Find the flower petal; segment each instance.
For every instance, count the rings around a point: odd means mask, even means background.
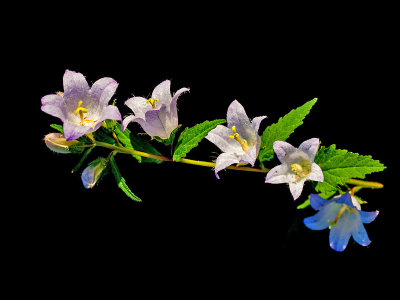
[[[310,203],[311,207],[315,210],[319,210],[323,207],[329,203],[329,201],[316,194],[310,194]]]
[[[239,163],[239,158],[235,155],[231,153],[223,153],[219,155],[216,161],[215,168],[215,174],[218,179],[220,179],[218,172],[233,164],[238,163]]]
[[[359,215],[357,215],[358,221],[355,226],[351,233],[354,240],[359,244],[363,246],[368,246],[371,242],[365,229],[365,228],[362,223]]]
[[[354,208],[354,206],[352,202],[351,196],[349,192],[346,193],[342,195],[338,198],[336,200],[337,203],[345,204],[353,208]]]
[[[261,121],[265,119],[266,118],[268,117],[266,116],[262,116],[258,117],[255,117],[251,122],[253,128],[256,133],[258,133],[259,128]]]
[[[114,79],[107,77],[98,80],[93,84],[90,90],[91,97],[97,100],[97,101],[101,107],[103,107],[107,105],[114,94],[118,86],[118,84]]]
[[[63,78],[64,93],[63,98],[64,98],[69,111],[73,111],[76,109],[78,102],[87,98],[90,89],[88,84],[84,76],[80,73],[75,72],[67,70],[66,71]]]
[[[235,153],[241,156],[245,153],[244,152],[241,147],[239,143],[233,139],[228,138],[232,135],[232,133],[231,129],[230,129],[225,126],[221,125],[217,125],[216,127],[207,134],[206,139],[213,143],[222,151],[228,153]]]
[[[330,220],[334,220],[339,212],[341,207],[342,206],[334,202],[329,202],[328,204],[324,206],[313,216],[304,219],[304,224],[309,228],[313,230],[322,230],[327,228],[332,224],[328,221]]]
[[[323,182],[324,180],[324,176],[322,171],[319,165],[315,163],[313,163],[311,167],[311,172],[306,176],[307,180],[317,181],[319,182]]]
[[[228,106],[227,117],[227,124],[230,129],[235,126],[238,134],[241,139],[246,139],[249,145],[255,142],[256,137],[256,133],[243,107],[236,99]]]
[[[151,104],[147,103],[145,98],[141,97],[132,97],[125,101],[125,105],[126,105],[132,110],[136,117],[145,118],[145,114],[147,111],[152,109],[152,108]]]
[[[63,123],[66,118],[65,105],[64,107],[63,103],[58,104],[60,105],[53,104],[55,105],[50,104],[44,105],[41,108],[42,111],[50,115],[59,118]]]
[[[90,126],[83,126],[75,124],[69,121],[65,121],[63,125],[63,133],[66,140],[68,141],[77,139],[83,135],[88,132],[92,129]]]
[[[172,100],[169,106],[169,109],[171,116],[172,119],[176,119],[176,123],[178,123],[177,106],[177,100],[180,95],[185,92],[189,92],[190,90],[187,88],[181,88],[176,92],[172,98]]]
[[[64,102],[63,98],[59,95],[55,94],[49,94],[51,95],[47,95],[43,97],[42,97],[41,101],[42,105],[57,105],[57,106]]]
[[[290,154],[296,151],[296,148],[294,147],[290,144],[286,142],[282,141],[276,141],[273,143],[273,147],[274,151],[281,163],[285,163],[286,162],[285,157]]]
[[[309,155],[310,159],[310,161],[313,161],[317,152],[319,145],[319,139],[317,138],[313,138],[308,140],[307,140],[300,144],[299,148],[298,149],[303,151],[307,153]]]
[[[340,252],[344,251],[347,246],[349,240],[353,229],[356,225],[355,223],[355,219],[350,217],[350,219],[348,215],[345,215],[340,218],[337,222],[337,226],[332,226],[331,229],[329,237],[329,241],[331,248],[335,250],[336,251]]]
[[[368,212],[364,211],[359,211],[357,212],[361,215],[360,216],[362,223],[370,223],[375,220],[375,219],[379,213],[379,211]]]
[[[172,100],[170,89],[171,82],[169,81],[171,80],[165,80],[155,87],[152,93],[152,98],[154,99],[158,99],[160,104],[165,104],[168,108]]]
[[[295,200],[300,197],[300,196],[302,192],[305,181],[304,179],[301,179],[297,182],[289,181],[289,188],[292,195],[294,199]]]
[[[267,174],[266,178],[265,183],[277,184],[284,183],[288,183],[289,181],[288,177],[287,176],[288,172],[288,168],[286,164],[281,164],[271,169]]]

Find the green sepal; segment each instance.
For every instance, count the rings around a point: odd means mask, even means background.
[[[111,154],[109,158],[110,166],[115,179],[118,187],[131,199],[138,202],[142,202],[142,200],[133,193],[130,189],[126,183],[125,179],[122,177],[114,158],[115,154]]]
[[[63,133],[63,126],[58,124],[50,124],[50,127],[60,132],[61,133]]]
[[[192,149],[196,147],[201,140],[208,134],[208,132],[215,128],[217,125],[225,123],[227,121],[224,119],[218,119],[211,121],[206,121],[202,123],[196,125],[190,128],[186,128],[180,135],[178,139],[177,144],[174,151],[173,158],[174,161],[178,161],[182,158],[186,156]]]
[[[259,161],[262,162],[271,160],[274,156],[273,143],[276,141],[285,141],[294,131],[298,127],[303,124],[303,120],[309,113],[311,109],[316,102],[318,98],[314,98],[298,108],[294,109],[284,116],[279,119],[277,123],[272,124],[265,129],[261,137],[261,145],[258,157]]]

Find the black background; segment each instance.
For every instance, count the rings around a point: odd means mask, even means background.
[[[198,266],[212,270],[217,267],[232,268],[256,266],[263,269],[271,264],[278,253],[299,261],[308,257],[368,257],[385,252],[391,245],[390,176],[393,151],[385,134],[396,129],[388,123],[394,108],[390,92],[396,82],[389,72],[393,69],[391,19],[378,12],[376,16],[358,8],[348,13],[341,10],[333,17],[324,9],[314,14],[305,7],[306,14],[291,10],[267,10],[264,14],[255,7],[244,11],[239,8],[234,12],[207,10],[193,7],[180,14],[137,9],[125,14],[120,10],[89,18],[85,13],[73,9],[73,15],[54,13],[53,18],[37,19],[25,28],[24,35],[15,35],[16,51],[8,57],[15,63],[15,78],[22,82],[24,91],[18,98],[30,120],[29,127],[21,129],[21,138],[29,139],[29,147],[22,152],[30,167],[19,167],[24,184],[18,186],[8,226],[14,231],[15,251],[28,262],[43,264],[103,264],[107,262],[153,263]],[[112,77],[120,84],[114,97],[123,116],[129,113],[123,102],[133,95],[148,97],[158,83],[166,79],[172,80],[172,93],[182,87],[190,87],[190,93],[182,95],[178,101],[179,123],[189,127],[206,120],[225,118],[228,105],[236,98],[244,107],[249,117],[268,116],[261,124],[259,133],[291,110],[316,97],[318,101],[305,121],[287,141],[296,146],[308,138],[318,137],[325,146],[336,144],[337,148],[372,156],[389,167],[385,172],[370,175],[366,179],[385,183],[385,190],[362,190],[359,195],[369,202],[363,210],[379,210],[380,214],[374,222],[365,226],[373,243],[368,247],[362,247],[351,239],[345,253],[337,253],[328,246],[329,231],[312,231],[303,226],[302,219],[315,213],[311,208],[301,211],[295,209],[312,190],[308,181],[301,197],[295,203],[287,186],[264,184],[265,175],[245,172],[221,171],[218,181],[210,168],[171,163],[155,164],[138,164],[133,158],[120,154],[116,158],[122,173],[133,192],[143,199],[142,203],[133,202],[120,191],[109,174],[92,190],[86,190],[81,183],[80,174],[71,174],[71,170],[79,160],[79,156],[51,153],[44,144],[42,136],[53,131],[48,125],[59,121],[40,111],[40,97],[62,90],[62,77],[66,69],[83,73],[90,84],[103,77]],[[215,160],[220,150],[206,140],[186,156],[193,159]],[[89,158],[108,155],[107,151],[96,149]],[[140,133],[141,127],[131,122],[129,129]],[[159,149],[167,156],[169,149],[160,145]],[[270,166],[280,163],[274,158]]]

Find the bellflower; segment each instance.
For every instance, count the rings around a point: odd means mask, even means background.
[[[363,223],[370,223],[375,219],[379,212],[378,211],[368,212],[362,211],[354,207],[350,193],[346,193],[338,197],[330,200],[326,200],[315,194],[311,194],[310,199],[310,203],[313,209],[318,210],[318,214],[304,219],[304,224],[309,228],[313,230],[322,230],[328,228],[330,229],[329,242],[332,249],[339,252],[344,251],[351,236],[359,244],[366,247],[371,242],[364,227]]]
[[[281,163],[281,164],[271,169],[266,176],[266,183],[278,184],[281,183],[288,183],[292,195],[295,201],[301,194],[305,181],[310,180],[322,182],[325,180],[321,169],[314,161],[315,156],[319,145],[319,138],[313,138],[303,142],[297,149],[287,142],[279,141],[274,142],[273,147],[276,154]]]
[[[85,78],[81,73],[66,70],[63,79],[64,92],[45,96],[41,99],[42,103],[42,111],[59,118],[63,123],[63,127],[64,137],[69,141],[77,139],[83,135],[97,130],[101,125],[104,120],[109,119],[122,121],[120,113],[117,107],[108,104],[118,85],[116,81],[111,78],[104,78],[97,80],[90,88]]]
[[[139,123],[143,130],[152,137],[158,137],[162,139],[168,139],[173,130],[178,127],[177,102],[178,97],[184,92],[189,91],[189,88],[181,88],[171,97],[170,87],[171,83],[169,80],[165,80],[154,88],[151,99],[146,99],[142,97],[135,97],[128,99],[125,103],[133,112],[134,114],[127,117],[123,120],[122,127],[123,132],[128,125],[132,121]]]
[[[219,125],[207,134],[206,138],[217,146],[223,153],[218,156],[215,166],[215,176],[219,179],[218,172],[235,163],[248,163],[254,166],[260,148],[261,142],[260,136],[258,134],[260,123],[266,116],[255,117],[251,122],[242,105],[235,99],[228,108],[227,115],[227,126]]]

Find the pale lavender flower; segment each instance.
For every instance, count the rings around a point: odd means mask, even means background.
[[[322,170],[314,161],[315,156],[317,152],[319,144],[319,138],[313,138],[303,142],[297,149],[287,142],[281,141],[276,141],[273,145],[274,150],[278,158],[282,164],[271,169],[266,176],[266,183],[278,184],[281,183],[288,183],[292,195],[295,201],[301,194],[305,181],[308,180],[323,182],[324,178]]]
[[[63,79],[64,92],[45,96],[41,99],[42,105],[41,110],[60,119],[63,123],[63,133],[66,140],[69,141],[77,139],[83,135],[97,130],[106,119],[123,121],[117,106],[107,105],[119,84],[111,78],[104,78],[97,80],[90,88],[85,78],[81,73],[66,70]]]
[[[242,163],[250,163],[253,167],[257,158],[261,143],[261,140],[258,131],[260,123],[266,116],[255,117],[252,121],[250,121],[242,105],[235,99],[228,108],[227,115],[227,126],[219,125],[214,129],[209,132],[206,138],[217,146],[223,153],[218,156],[215,167],[215,176],[219,179],[218,172],[233,164]]]
[[[188,88],[181,88],[171,97],[170,87],[171,83],[169,80],[165,80],[154,88],[151,99],[147,99],[142,97],[135,97],[128,99],[125,103],[133,112],[134,114],[127,117],[123,120],[122,127],[123,132],[131,121],[138,122],[145,132],[152,137],[158,137],[162,139],[168,139],[173,130],[178,127],[177,102],[178,97],[184,92],[190,91]]]
[[[331,248],[339,252],[344,251],[351,236],[352,236],[357,243],[363,246],[367,246],[371,242],[364,227],[363,223],[370,223],[375,219],[379,212],[379,211],[368,212],[362,211],[355,206],[354,205],[350,193],[346,193],[338,197],[336,197],[331,200],[326,200],[318,195],[314,194],[310,194],[310,203],[313,209],[317,210],[319,212],[313,216],[304,219],[304,224],[309,228],[313,230],[322,230],[328,228],[330,229],[329,242]]]

